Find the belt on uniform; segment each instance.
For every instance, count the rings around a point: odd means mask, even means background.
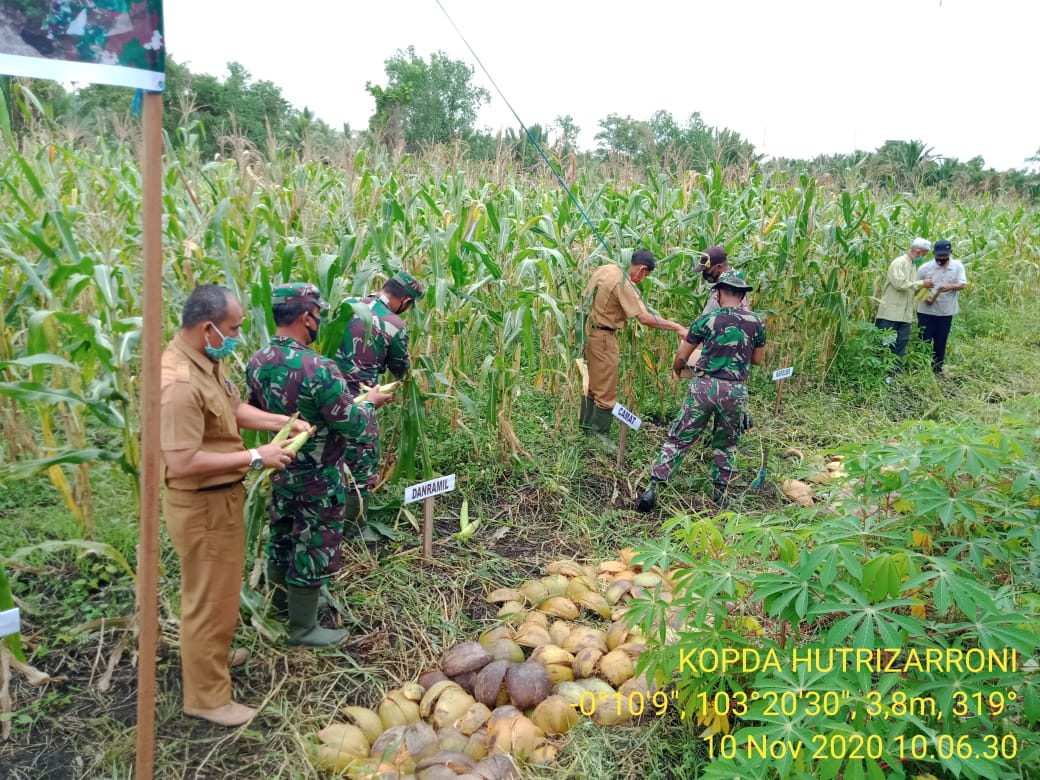
[[[196,493],[217,491],[231,488],[242,483],[242,479],[215,485],[198,488],[194,491]]]
[[[598,325],[592,325],[593,329],[605,331],[613,333],[617,329]]]
[[[708,374],[702,371],[693,371],[693,378],[706,378],[711,379],[714,381],[726,382],[736,384],[744,384],[744,380],[725,379],[720,377],[716,377],[710,374]]]

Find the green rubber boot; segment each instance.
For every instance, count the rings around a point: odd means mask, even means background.
[[[268,585],[272,591],[270,611],[270,616],[283,621],[288,613],[286,584],[287,568],[276,564],[269,560],[267,564],[266,577]],[[330,606],[324,587],[322,588],[318,603],[318,609],[322,610]]]
[[[613,418],[612,409],[603,409],[593,404],[593,408],[591,419],[592,430],[594,437],[603,447],[608,454],[616,454],[618,450],[618,445],[611,439],[610,435]]]
[[[266,573],[267,583],[272,592],[271,598],[270,615],[280,620],[285,618],[288,613],[286,583],[287,568],[279,565],[268,559]]]
[[[610,435],[613,418],[612,409],[604,409],[593,404],[593,411],[591,417],[591,423],[594,430],[599,433],[605,435]]]
[[[326,629],[318,625],[317,619],[320,588],[306,588],[287,585],[288,625],[289,630],[288,641],[289,645],[303,645],[315,647],[335,646],[344,641],[349,633],[345,630]]]
[[[593,411],[596,408],[594,402],[590,396],[583,396],[581,400],[579,423],[579,429],[585,431],[589,431],[592,426]]]

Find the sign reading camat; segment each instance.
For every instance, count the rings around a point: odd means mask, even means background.
[[[452,474],[407,487],[404,492],[404,503],[406,504],[432,497],[444,493],[455,490],[456,475]]]
[[[774,371],[772,375],[773,382],[791,377],[793,374],[793,367],[786,367]]]
[[[619,403],[616,403],[611,413],[627,426],[634,430],[638,430],[641,425],[641,419],[625,407]]]

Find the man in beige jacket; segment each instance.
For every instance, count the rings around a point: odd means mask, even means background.
[[[890,349],[897,355],[895,373],[900,370],[903,356],[910,338],[910,332],[915,310],[915,294],[921,287],[930,288],[933,283],[929,280],[917,280],[916,264],[931,251],[931,242],[918,236],[912,243],[910,250],[905,254],[891,261],[887,273],[875,322],[877,328],[895,330],[896,338]],[[893,378],[887,377],[886,382],[891,382]]]

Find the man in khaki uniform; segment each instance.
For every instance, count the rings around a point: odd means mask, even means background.
[[[895,331],[895,339],[890,348],[897,357],[894,372],[899,373],[906,348],[909,342],[915,303],[915,296],[919,289],[932,287],[931,280],[921,281],[917,279],[917,266],[923,258],[932,248],[931,242],[921,237],[916,237],[912,243],[908,252],[890,262],[886,275],[875,322],[877,328]],[[892,376],[888,376],[885,382],[892,383]]]
[[[591,300],[590,329],[585,349],[585,356],[589,377],[589,389],[581,404],[580,426],[604,434],[609,433],[613,417],[612,412],[617,400],[618,374],[620,355],[616,334],[628,318],[635,318],[645,326],[661,330],[671,330],[685,337],[686,329],[678,323],[655,316],[648,311],[635,287],[655,268],[655,259],[650,251],[641,249],[634,252],[626,274],[619,265],[610,263],[599,266],[592,274],[584,293],[585,301]]]
[[[240,302],[224,287],[205,284],[195,289],[186,301],[182,315],[182,329],[165,350],[161,364],[161,442],[166,490],[162,509],[170,537],[181,562],[181,615],[180,626],[184,713],[226,726],[239,726],[252,718],[255,710],[232,700],[228,663],[238,615],[240,587],[245,558],[243,478],[248,471],[270,467],[282,470],[293,456],[284,450],[287,442],[246,450],[238,429],[278,431],[290,418],[265,412],[241,402],[237,391],[226,377],[220,361],[230,355],[239,341],[243,312]],[[295,433],[308,429],[310,424],[298,419],[294,424]]]

